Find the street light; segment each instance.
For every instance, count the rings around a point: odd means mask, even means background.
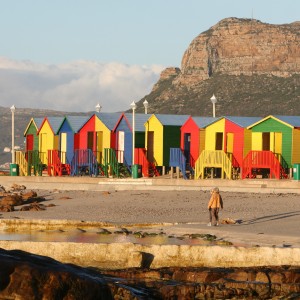
[[[133,101],[130,105],[132,109],[132,166],[134,165],[135,161],[135,111],[136,107],[137,107],[135,102]],[[133,176],[133,171],[132,174]]]
[[[102,106],[98,103],[95,107],[96,109],[96,111],[98,114],[101,110]]]
[[[10,108],[12,115],[12,146],[11,150],[12,156],[12,164],[16,163],[15,162],[15,153],[14,138],[14,114],[16,109],[15,105],[12,105]]]
[[[145,110],[145,114],[147,114],[147,110],[149,105],[148,101],[145,99],[145,101],[143,103]]]
[[[210,99],[213,105],[213,116],[215,119],[215,105],[217,101],[217,99],[214,94],[213,95]]]

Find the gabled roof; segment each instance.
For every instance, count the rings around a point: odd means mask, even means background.
[[[31,124],[33,123],[36,128],[37,132],[42,123],[44,119],[45,118],[31,118],[31,119],[27,126],[25,131],[24,132],[24,136],[26,135],[27,131],[28,131]]]
[[[57,129],[57,133],[60,131],[63,124],[66,120],[68,122],[71,128],[74,133],[77,133],[81,127],[85,124],[90,117],[91,116],[65,116],[65,117],[58,130]]]
[[[42,123],[39,128],[38,132],[39,132],[46,121],[47,120],[53,132],[53,134],[56,134],[64,119],[64,117],[47,117],[45,118],[44,118]]]
[[[254,123],[257,122],[263,118],[259,117],[251,117],[233,116],[227,116],[223,117],[230,121],[234,123],[243,128],[245,128]]]
[[[101,121],[109,130],[113,130],[120,117],[121,113],[105,113],[99,112],[101,113],[95,113],[95,114]]]
[[[213,117],[191,117],[192,121],[193,119],[194,121],[199,128],[204,128],[210,124],[220,119],[221,118],[217,118],[217,119]]]
[[[149,119],[151,115],[149,114],[135,114],[135,131],[145,132],[145,122]],[[127,119],[131,129],[132,127],[132,113],[125,113],[125,115]]]
[[[181,126],[186,122],[189,117],[189,115],[180,115],[162,114],[154,114],[154,115],[160,122],[163,126]]]
[[[294,127],[300,127],[300,116],[286,116],[278,115],[274,115],[273,117],[278,119],[288,124],[293,126]]]
[[[283,124],[292,128],[296,127],[300,127],[300,116],[290,116],[274,115],[270,115],[266,117],[255,123],[254,123],[247,127],[249,129],[265,121],[266,120],[271,118]]]

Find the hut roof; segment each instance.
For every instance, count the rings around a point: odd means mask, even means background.
[[[199,128],[203,128],[216,121],[220,119],[221,118],[217,118],[217,119],[213,117],[192,117],[192,118]]]
[[[245,128],[246,127],[250,126],[250,125],[255,123],[262,119],[261,117],[250,117],[232,116],[227,116],[223,117],[225,118],[241,127]]]
[[[145,132],[145,122],[149,119],[151,115],[149,114],[135,114],[135,131]],[[125,113],[125,115],[130,125],[131,128],[132,126],[132,113]]]
[[[73,131],[73,132],[77,133],[83,125],[84,124],[85,124],[90,117],[91,116],[66,116],[64,119],[64,121],[67,120],[70,126]],[[60,126],[59,131],[61,127],[62,126]]]
[[[95,114],[101,121],[109,130],[113,130],[116,124],[120,117],[121,113],[105,113],[101,112],[99,113],[95,113]]]
[[[162,125],[167,126],[181,126],[186,122],[189,117],[189,115],[180,115],[162,114],[154,114],[161,123]]]

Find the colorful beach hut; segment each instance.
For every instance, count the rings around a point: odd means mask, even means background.
[[[288,173],[292,173],[288,169],[293,167],[293,164],[300,162],[300,116],[290,116],[270,115],[247,127],[252,131],[252,145],[251,150],[248,154],[243,163],[243,178],[250,177],[255,177],[258,175],[265,177],[286,178]],[[261,170],[260,174],[257,173]]]
[[[43,164],[48,165],[48,150],[58,150],[59,146],[59,138],[57,134],[56,134],[64,118],[62,117],[45,117],[37,133],[39,137],[39,150],[40,158]]]
[[[19,167],[19,176],[29,176],[33,173],[34,175],[41,174],[42,168],[42,164],[39,158],[39,141],[37,133],[39,128],[43,122],[43,118],[31,118],[26,128],[24,133],[25,141],[25,151],[15,151],[15,160]]]
[[[198,158],[200,154],[205,148],[205,127],[210,124],[216,120],[216,118],[210,117],[194,117],[190,116],[180,129],[181,130],[180,141],[180,147],[182,150],[186,159],[187,164],[194,168],[195,162]]]
[[[115,147],[117,154],[118,160],[120,163],[124,163],[129,166],[133,164],[138,164],[138,156],[135,156],[135,163],[132,162],[132,153],[133,149],[132,144],[132,113],[123,113],[120,117],[113,130],[115,134]],[[145,149],[145,128],[144,123],[149,119],[150,115],[146,114],[135,114],[135,143],[134,148],[141,149]]]
[[[162,167],[162,172],[164,175],[164,169],[169,166],[170,156],[170,148],[180,148],[180,130],[181,126],[185,123],[189,116],[190,115],[178,115],[156,114],[152,114],[145,124],[146,132],[145,139],[146,137],[145,143],[147,151],[147,158],[149,162],[153,163],[157,166]]]
[[[25,145],[25,149],[26,151],[30,151],[37,150],[38,152],[39,146],[39,139],[37,133],[44,119],[45,118],[31,118],[31,119],[26,128],[24,134],[26,146]]]
[[[65,116],[63,121],[57,132],[59,139],[59,143],[60,159],[62,163],[66,163],[70,164],[72,160],[74,154],[74,150],[79,148],[79,136],[78,132],[81,127],[86,123],[89,117],[87,116]]]
[[[233,175],[238,176],[244,157],[251,148],[251,134],[247,127],[254,122],[258,121],[261,118],[255,117],[242,117],[226,116],[218,119],[214,122],[209,124],[205,127],[205,150],[201,152],[199,159],[197,161],[197,170],[195,178],[205,177],[205,169],[209,169],[214,168],[213,172],[208,173],[207,176],[211,176],[232,179]]]

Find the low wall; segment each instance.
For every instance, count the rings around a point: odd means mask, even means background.
[[[129,243],[95,244],[86,243],[44,242],[10,241],[0,241],[0,247],[7,250],[12,250],[17,249],[39,255],[50,257],[64,263],[70,263],[85,267],[94,267],[108,269],[119,269],[135,267],[149,267],[153,268],[170,267],[174,266],[179,267],[233,267],[276,266],[285,265],[300,266],[300,248],[288,248],[254,247],[250,248],[236,247],[214,246],[165,245],[152,245],[148,246]]]
[[[196,180],[173,179],[167,178],[144,178],[134,179],[128,178],[124,179],[112,178],[75,177],[62,177],[32,176],[28,177],[22,176],[0,176],[0,184],[7,188],[11,187],[13,183],[25,185],[29,189],[47,189],[70,190],[102,191],[113,190],[208,190],[217,185],[223,191],[247,192],[264,193],[296,193],[300,194],[300,181],[294,180],[253,179],[241,180],[212,179]]]

